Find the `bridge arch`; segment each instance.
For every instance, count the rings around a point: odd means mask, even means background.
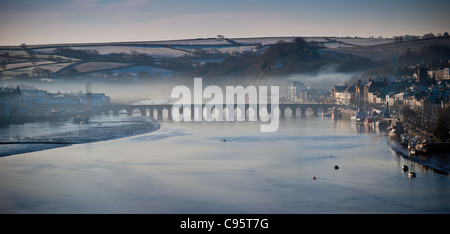
[[[142,113],[140,109],[133,109],[132,111],[127,113],[129,116],[142,116]]]
[[[171,109],[170,109],[167,107],[163,107],[161,110],[161,120],[169,120],[173,119],[171,117]]]
[[[324,110],[319,108],[321,107],[317,106],[308,106],[304,108],[304,114],[301,115],[304,116],[311,116],[315,117],[319,116],[319,111],[323,111]]]
[[[194,106],[190,108],[191,110],[191,121],[195,121],[201,116],[199,115],[203,115],[203,108],[200,108],[196,106]]]
[[[291,108],[293,107],[287,106],[286,109],[285,107],[283,111],[282,109],[282,117],[290,116],[294,116],[295,111]]]
[[[154,107],[150,110],[151,117],[156,120],[158,120],[158,108]]]
[[[231,118],[230,113],[231,115],[231,112],[229,108],[225,106],[223,110],[224,120],[226,121]]]
[[[240,107],[236,106],[234,109],[234,121],[243,120],[241,119],[245,120],[245,108],[243,111]]]
[[[248,106],[245,111],[245,114],[246,120],[253,121],[258,120],[258,116],[259,116],[258,112],[258,108],[257,107],[255,108],[252,106]]]
[[[294,107],[293,113],[293,117],[301,116],[302,115],[302,111],[300,107]]]
[[[128,115],[128,112],[126,108],[122,108],[118,110],[118,115],[121,116]]]
[[[185,107],[187,108],[182,109],[184,117],[188,118],[188,116],[190,120],[192,120],[193,110],[191,108]]]

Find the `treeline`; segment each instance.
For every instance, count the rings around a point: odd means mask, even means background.
[[[347,54],[336,54],[328,55],[319,53],[320,46],[316,44],[307,42],[302,38],[297,38],[290,42],[281,41],[271,46],[261,53],[245,53],[235,56],[230,56],[219,63],[213,63],[209,62],[195,68],[192,75],[207,77],[220,76],[241,76],[257,78],[260,77],[279,76],[292,74],[309,73],[313,73],[318,72],[323,66],[334,63],[339,71],[353,71],[359,69],[365,69],[375,65],[368,59]]]
[[[67,57],[80,59],[86,61],[102,61],[125,62],[134,62],[144,64],[150,64],[154,61],[152,57],[145,53],[141,53],[133,50],[128,53],[112,53],[105,55],[101,55],[97,50],[83,49],[58,48],[54,50],[54,54]]]
[[[442,38],[446,38],[450,37],[448,32],[444,32],[446,33],[439,33],[436,35],[432,33],[427,33],[422,36],[413,35],[409,35],[393,36],[394,42],[412,41],[415,40],[425,39]]]
[[[450,47],[443,45],[432,45],[430,46],[426,46],[420,49],[419,51],[415,52],[408,49],[405,53],[398,57],[398,63],[404,66],[420,64],[420,63],[429,64],[440,67],[441,66],[448,66],[448,58],[450,58]]]
[[[109,53],[111,54],[105,56],[109,61],[124,62],[133,62],[150,65],[154,62],[154,59],[150,55],[132,50],[129,54],[124,52],[120,53]]]
[[[55,54],[63,56],[72,58],[76,58],[88,61],[93,61],[101,59],[102,56],[100,55],[98,51],[94,50],[85,49],[75,50],[77,49],[63,48],[56,48],[54,51]]]

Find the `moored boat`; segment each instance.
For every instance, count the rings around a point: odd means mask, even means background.
[[[81,114],[77,114],[74,118],[73,116],[73,121],[76,123],[85,124],[89,122],[89,117],[86,115],[79,113]]]
[[[412,148],[408,151],[410,151],[410,154],[411,156],[416,155],[416,151],[415,147],[413,148]]]
[[[413,162],[412,161],[411,159],[410,162],[410,166],[408,174],[408,177],[413,178],[411,177],[416,177],[416,174]]]
[[[408,177],[416,177],[416,173],[414,171],[410,171],[409,173],[408,171]]]
[[[387,128],[389,137],[391,137],[391,138],[396,136],[397,134],[396,133],[396,129],[393,127],[389,127]]]
[[[330,117],[333,115],[329,112],[325,112],[327,113],[322,113],[322,117]]]
[[[405,172],[409,170],[409,167],[407,165],[403,165],[402,168],[403,171]]]

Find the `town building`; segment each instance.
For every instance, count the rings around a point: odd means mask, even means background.
[[[307,92],[308,88],[303,82],[297,81],[293,81],[288,87],[288,91],[287,98],[289,101],[298,102],[306,101],[307,99]]]
[[[450,68],[446,68],[442,69],[436,69],[428,71],[428,76],[433,78],[437,81],[444,80],[450,80],[449,69]]]
[[[335,104],[338,105],[350,105],[354,95],[354,86],[348,85],[336,85],[338,86],[334,86],[331,91],[331,99],[332,97],[335,101]]]

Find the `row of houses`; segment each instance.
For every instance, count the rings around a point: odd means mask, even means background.
[[[366,83],[359,80],[355,83],[347,85],[334,86],[331,91],[331,97],[337,105],[345,105],[343,106],[355,105],[360,107],[367,106],[383,106],[387,104],[394,107],[403,106],[407,106],[412,109],[421,110],[425,114],[429,116],[436,114],[441,109],[450,105],[449,101],[450,97],[450,79],[448,76],[448,68],[443,69],[429,70],[423,68],[419,68],[411,79],[388,77],[369,79]]]
[[[10,118],[16,116],[29,116],[50,114],[52,110],[56,109],[61,110],[77,109],[84,108],[89,105],[92,106],[98,106],[110,104],[110,98],[103,93],[83,93],[71,94],[56,92],[58,93],[51,93],[44,90],[30,89],[21,89],[18,85],[16,88],[0,87],[0,118]]]

